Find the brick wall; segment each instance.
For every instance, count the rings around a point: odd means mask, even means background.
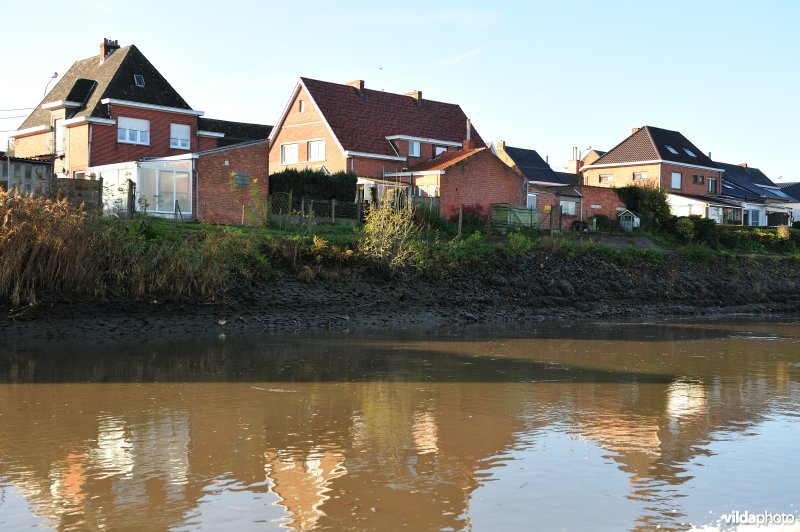
[[[706,195],[710,193],[708,189],[708,178],[716,179],[714,194],[721,194],[721,172],[691,167],[663,164],[661,167],[661,179],[662,187],[670,193],[681,193]],[[676,172],[681,174],[681,189],[676,189],[672,188],[672,172]]]
[[[575,188],[583,195],[583,200],[584,220],[588,221],[592,216],[600,214],[608,217],[616,222],[618,214],[618,208],[625,208],[624,204],[617,195],[614,189],[605,187],[585,186]]]
[[[582,172],[583,176],[583,184],[588,186],[612,188],[617,187],[623,187],[632,184],[657,184],[661,175],[660,165],[656,164],[638,165],[589,169]],[[647,179],[640,181],[633,181],[633,173],[643,173],[647,174]],[[611,181],[601,181],[599,176],[608,176],[612,176]]]
[[[189,153],[198,149],[197,124],[197,116],[119,106],[110,105],[111,118],[117,120],[120,116],[130,118],[150,120],[150,144],[146,146],[118,142],[117,137],[118,125],[108,126],[94,124],[93,129],[90,166],[95,166],[137,160],[143,157],[164,157]],[[170,148],[170,127],[172,123],[190,125],[190,144],[191,150],[183,150]]]
[[[196,162],[198,184],[197,189],[198,208],[197,220],[206,223],[238,225],[242,223],[242,207],[245,206],[245,224],[254,225],[258,223],[257,216],[252,211],[257,208],[260,202],[266,203],[268,199],[269,159],[269,148],[266,142],[229,148],[209,154],[201,154]],[[248,184],[241,189],[231,185],[232,173],[242,173],[248,175]],[[258,199],[254,199],[252,195],[253,186],[258,192]]]
[[[525,181],[493,154],[486,149],[446,169],[444,174],[440,176],[440,211],[444,217],[451,218],[458,215],[459,205],[470,206],[477,206],[488,215],[492,203],[508,203],[514,206],[524,206],[526,201]]]
[[[14,139],[13,148],[14,146],[14,156],[22,158],[27,158],[50,154],[49,147],[53,132],[47,132]]]
[[[65,163],[68,177],[74,177],[75,171],[85,171],[88,166],[89,130],[89,124],[65,128],[65,157],[63,161]],[[57,158],[54,164],[57,168],[59,160]]]

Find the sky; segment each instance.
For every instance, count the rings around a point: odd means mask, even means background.
[[[11,111],[38,105],[54,71],[63,74],[74,61],[96,55],[104,36],[137,46],[194,109],[205,111],[205,117],[269,124],[276,123],[299,76],[337,82],[363,78],[367,87],[397,93],[421,89],[424,98],[459,104],[486,141],[505,140],[508,145],[536,149],[557,170],[564,169],[574,147],[607,150],[624,140],[634,126],[651,125],[679,131],[715,160],[759,167],[775,181],[799,181],[800,169],[793,164],[800,120],[800,3],[793,0],[644,2],[640,1],[422,1],[385,2],[367,1],[196,1],[51,0],[16,3],[5,10],[2,37],[5,42],[0,100],[0,145],[5,146],[6,130],[16,129],[30,110]]]

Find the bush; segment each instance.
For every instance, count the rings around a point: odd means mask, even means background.
[[[288,169],[269,176],[269,190],[270,194],[278,192],[291,193],[296,197],[303,197],[329,201],[333,199],[340,201],[352,202],[356,196],[357,184],[357,176],[352,172],[339,172],[332,174],[327,174],[321,170],[311,169],[298,170],[294,169]]]
[[[614,189],[618,196],[625,204],[626,208],[638,214],[641,218],[642,225],[644,229],[651,228],[657,231],[671,217],[670,209],[667,199],[667,194],[665,190],[659,187],[643,185],[630,185]]]
[[[359,247],[363,255],[373,260],[379,265],[388,269],[393,270],[414,264],[419,249],[412,244],[419,232],[419,228],[414,218],[413,211],[409,205],[399,210],[388,204],[384,205],[374,205],[368,210]]]
[[[598,231],[609,231],[612,227],[612,222],[611,218],[605,215],[601,214],[597,214],[593,216],[595,226]]]
[[[490,214],[484,206],[476,204],[464,205],[462,208],[462,234],[472,233],[476,231],[485,231],[490,219]],[[451,221],[458,222],[458,212],[451,217]]]
[[[685,242],[691,242],[694,238],[694,223],[688,218],[682,217],[678,218],[675,224],[675,232],[679,238]]]

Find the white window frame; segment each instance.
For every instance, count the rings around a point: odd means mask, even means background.
[[[421,149],[421,145],[419,141],[410,140],[408,144],[408,153],[409,157],[420,157]]]
[[[190,150],[191,142],[190,143],[191,135],[191,125],[172,123],[170,126],[170,147],[175,149]]]
[[[56,119],[54,126],[54,133],[55,139],[54,148],[56,153],[59,154],[64,152],[65,136],[65,129],[63,125],[64,119]]]
[[[760,226],[760,210],[756,209],[749,209],[749,225],[752,226]]]
[[[672,172],[671,175],[671,188],[676,190],[680,190],[682,187],[682,174],[679,172]],[[677,187],[676,185],[677,182]]]
[[[434,156],[436,157],[447,151],[449,149],[445,146],[435,146],[434,151]]]
[[[640,181],[647,180],[648,178],[648,173],[646,172],[633,172],[633,181]]]
[[[577,202],[570,200],[561,200],[559,205],[562,214],[567,215],[572,215],[572,216],[576,215],[577,207]]]
[[[716,194],[717,192],[717,180],[718,179],[709,177],[706,181],[707,183],[707,190],[709,193]]]
[[[307,142],[307,159],[309,162],[320,161],[326,161],[326,146],[325,139],[315,139]],[[316,145],[316,149],[312,153],[312,145]]]
[[[298,151],[299,153],[298,143],[286,143],[280,145],[280,156],[281,164],[292,164],[298,162]]]
[[[117,120],[118,124],[118,132],[117,139],[118,143],[148,146],[150,145],[150,121],[148,120],[120,116]]]
[[[613,174],[600,174],[598,179],[598,183],[602,184],[603,183],[608,183],[612,182],[614,177]]]
[[[527,193],[526,204],[526,208],[531,209],[536,209],[537,199],[537,193],[529,192]]]

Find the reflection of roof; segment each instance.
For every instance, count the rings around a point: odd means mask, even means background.
[[[73,113],[68,114],[67,118],[86,116],[108,118],[107,107],[99,102],[105,98],[109,98],[190,110],[189,105],[139,50],[136,46],[131,45],[116,50],[101,63],[97,55],[74,63],[43,100],[42,104],[60,101],[77,101],[83,105]],[[37,106],[19,128],[20,130],[43,125],[50,125],[51,111]],[[142,75],[145,81],[144,87],[137,86],[134,80],[134,75]]]
[[[432,159],[419,163],[408,170],[415,172],[426,171],[434,171],[443,170],[460,162],[482,151],[486,150],[486,148],[477,148],[470,150],[449,150]]]
[[[386,136],[401,135],[461,143],[466,138],[467,118],[459,105],[423,99],[419,100],[411,96],[368,89],[358,90],[353,86],[315,80],[301,77],[302,83],[341,144],[343,149],[392,156],[397,156]],[[478,145],[485,145],[475,129],[471,126],[471,139]]]
[[[608,164],[619,164],[659,160],[696,166],[715,167],[713,161],[683,135],[679,132],[650,126],[644,126],[636,131],[589,166]]]

